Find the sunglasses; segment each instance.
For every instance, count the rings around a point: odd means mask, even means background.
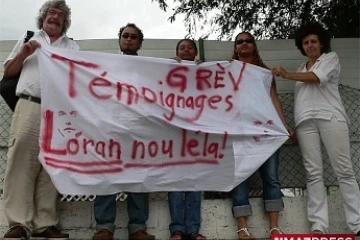
[[[247,39],[240,39],[236,40],[236,44],[239,45],[243,44],[245,42],[246,43],[250,43],[248,44],[253,43],[254,43],[254,39],[249,39],[251,38]]]
[[[121,37],[125,39],[128,39],[130,36],[130,39],[134,40],[138,38],[139,37],[135,34],[131,34],[125,33],[124,34],[123,33]]]

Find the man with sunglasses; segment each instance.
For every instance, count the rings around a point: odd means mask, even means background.
[[[128,193],[128,202],[127,207],[129,219],[128,225],[129,235],[129,240],[154,240],[156,236],[146,233],[146,221],[148,220],[149,206],[149,193]],[[92,239],[93,240],[114,240],[115,223],[116,215],[116,194],[113,195],[99,196],[96,197],[94,205],[94,213],[97,224],[96,229],[97,230]],[[120,28],[118,35],[119,39],[120,54],[137,56],[142,44],[144,36],[141,30],[133,23],[129,23],[125,26]]]

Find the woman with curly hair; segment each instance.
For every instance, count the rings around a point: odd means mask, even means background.
[[[320,234],[328,232],[329,227],[328,206],[327,197],[324,185],[321,145],[323,143],[338,181],[340,190],[344,201],[344,207],[348,228],[356,234],[360,236],[360,196],[359,187],[355,177],[350,155],[349,131],[348,126],[349,120],[343,107],[338,88],[340,77],[340,65],[338,56],[335,52],[331,52],[330,43],[331,37],[324,27],[318,22],[310,22],[301,26],[295,33],[295,44],[302,54],[308,58],[307,62],[300,65],[297,72],[288,72],[281,65],[272,69],[274,75],[295,81],[295,106],[294,117],[297,137],[302,154],[307,177],[308,205],[307,203],[308,218],[312,225],[311,232]]]

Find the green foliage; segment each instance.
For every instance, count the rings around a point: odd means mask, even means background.
[[[208,37],[210,33],[215,33],[219,39],[231,39],[238,29],[251,32],[259,39],[286,39],[292,37],[296,28],[302,23],[312,20],[317,20],[324,24],[330,31],[334,37],[341,38],[359,37],[359,0],[257,0],[172,0],[177,6],[173,9],[172,16],[168,18],[170,22],[174,22],[179,15],[184,15],[185,19],[185,26],[190,36],[194,36],[198,30],[204,30],[204,26],[211,26],[211,30],[203,38]],[[167,11],[169,7],[166,3],[170,0],[152,0],[152,2],[157,2],[162,10]]]

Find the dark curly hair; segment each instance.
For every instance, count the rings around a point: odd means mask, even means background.
[[[303,48],[303,39],[309,35],[314,34],[312,35],[317,35],[322,46],[321,50],[321,54],[323,53],[327,53],[331,51],[331,47],[330,42],[331,42],[331,38],[330,34],[327,29],[324,28],[323,25],[318,22],[307,22],[299,27],[295,32],[295,44],[302,54],[302,55],[307,56]]]
[[[198,51],[197,46],[194,40],[186,38],[184,39],[182,39],[177,43],[176,48],[176,55],[178,55],[179,48],[180,44],[184,41],[188,41],[191,42],[195,50],[197,56]]]
[[[118,35],[120,41],[122,33],[124,30],[124,29],[128,27],[133,28],[137,30],[139,35],[139,39],[140,43],[142,43],[144,39],[144,36],[142,30],[133,23],[126,23],[128,24],[120,28]]]

